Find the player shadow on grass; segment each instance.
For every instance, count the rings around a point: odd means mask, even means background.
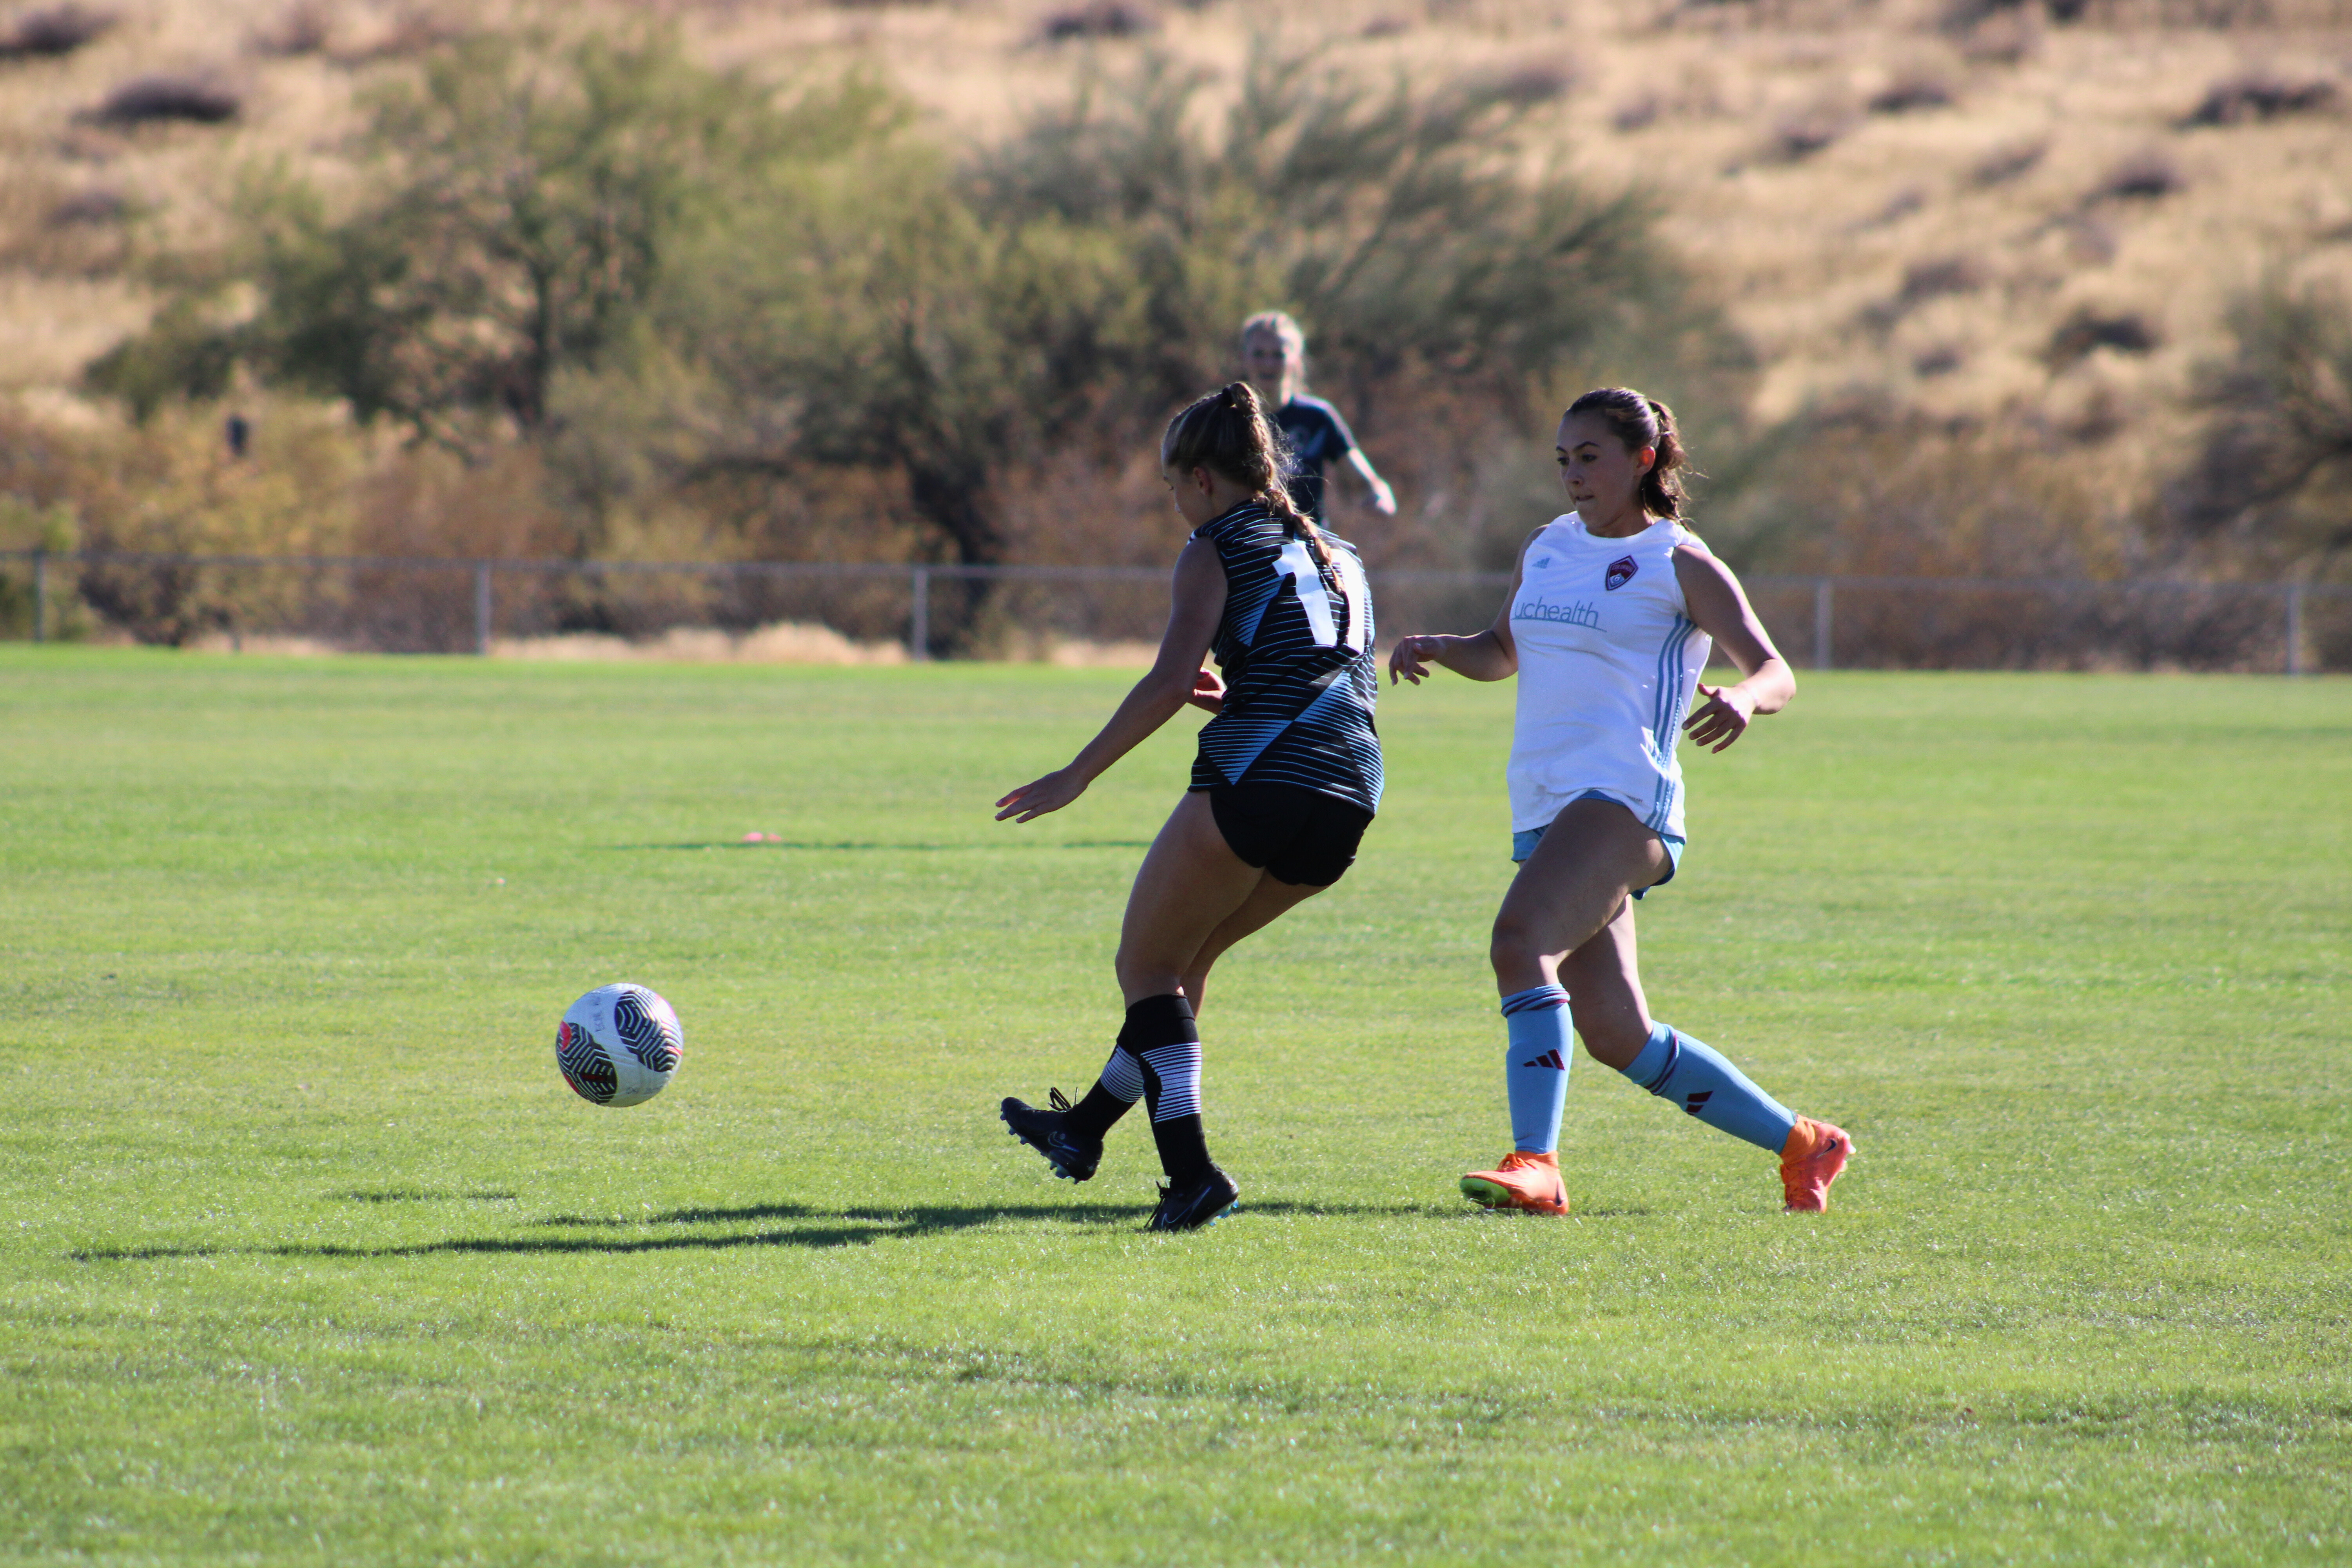
[[[1037,848],[1084,849],[1150,849],[1150,840],[1080,840],[1060,841],[1014,838],[1009,835],[999,841],[955,843],[890,843],[873,841],[781,840],[773,837],[753,841],[734,840],[608,845],[601,847],[612,851],[777,850],[932,852]]]
[[[984,1205],[827,1209],[788,1203],[723,1208],[687,1208],[646,1216],[559,1215],[530,1221],[531,1227],[591,1227],[606,1230],[670,1225],[706,1225],[782,1219],[833,1222],[790,1228],[772,1228],[722,1235],[467,1237],[380,1247],[293,1243],[273,1247],[154,1246],[78,1250],[68,1256],[79,1261],[130,1261],[245,1256],[354,1259],[427,1257],[441,1254],[614,1254],[768,1247],[825,1248],[957,1232],[1006,1220],[1128,1227],[1140,1225],[1152,1210],[1145,1204]],[[1268,1215],[1405,1217],[1454,1217],[1454,1211],[1423,1204],[1322,1204],[1274,1200],[1240,1205],[1230,1218]]]

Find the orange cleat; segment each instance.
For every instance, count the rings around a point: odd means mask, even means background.
[[[1496,1170],[1465,1174],[1459,1183],[1463,1194],[1472,1202],[1490,1210],[1508,1209],[1549,1215],[1565,1215],[1570,1210],[1555,1154],[1516,1151],[1506,1157]]]
[[[1825,1212],[1830,1185],[1842,1173],[1855,1148],[1849,1135],[1838,1127],[1800,1116],[1784,1145],[1780,1167],[1787,1212]]]

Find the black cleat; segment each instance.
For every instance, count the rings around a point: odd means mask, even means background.
[[[1041,1110],[1012,1097],[1002,1101],[1001,1115],[1010,1132],[1044,1156],[1056,1176],[1082,1183],[1095,1175],[1103,1152],[1102,1141],[1076,1138],[1065,1130],[1070,1104],[1058,1089],[1050,1090],[1052,1110]]]
[[[1163,1184],[1159,1204],[1145,1228],[1155,1231],[1182,1231],[1205,1227],[1230,1209],[1239,1195],[1237,1184],[1222,1170],[1211,1164],[1204,1174],[1192,1183],[1181,1188]]]

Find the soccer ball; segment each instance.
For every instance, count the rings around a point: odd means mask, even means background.
[[[579,998],[565,1011],[556,1039],[556,1061],[566,1082],[583,1098],[598,1105],[615,1108],[636,1105],[656,1096],[671,1080],[683,1054],[682,1032],[674,1010],[667,1001],[645,985],[623,983],[598,987]]]

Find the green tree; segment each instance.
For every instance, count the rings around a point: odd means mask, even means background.
[[[1197,106],[1207,79],[1153,54],[1119,79],[1087,77],[1066,102],[951,173],[919,150],[859,166],[854,201],[808,202],[739,235],[740,263],[715,268],[697,340],[707,343],[742,441],[709,461],[782,472],[805,462],[886,465],[903,474],[910,503],[965,563],[1001,558],[1000,489],[1009,475],[1055,449],[1129,450],[1182,400],[1225,377],[1242,315],[1272,303],[1299,310],[1316,332],[1318,363],[1363,403],[1402,383],[1475,403],[1479,420],[1520,419],[1570,358],[1674,316],[1689,298],[1683,275],[1653,240],[1649,208],[1631,196],[1593,196],[1557,170],[1528,174],[1526,142],[1562,84],[1541,75],[1376,87],[1259,48],[1221,129],[1202,130]]]
[[[1355,380],[1362,395],[1400,373],[1435,374],[1516,402],[1543,389],[1568,357],[1590,354],[1612,337],[1714,322],[1693,307],[1685,274],[1654,238],[1652,206],[1636,195],[1595,194],[1555,166],[1529,167],[1565,79],[1542,71],[1471,76],[1428,87],[1401,76],[1382,85],[1261,46],[1253,51],[1236,97],[1216,133],[1200,132],[1196,101],[1208,79],[1158,58],[1126,80],[1089,83],[1063,110],[1041,119],[975,168],[972,184],[984,205],[1014,215],[1045,214],[1119,232],[1154,324],[1171,345],[1150,368],[1187,391],[1226,360],[1237,305],[1279,302],[1309,321],[1324,371]]]
[[[431,56],[418,82],[386,90],[373,106],[356,205],[341,211],[312,184],[275,174],[248,179],[239,203],[245,242],[186,288],[152,330],[93,365],[90,379],[145,412],[167,386],[201,395],[225,384],[227,365],[241,360],[269,380],[345,400],[361,419],[393,418],[422,437],[470,451],[509,433],[541,434],[559,377],[608,368],[635,351],[646,313],[699,237],[769,195],[802,163],[839,155],[884,129],[896,109],[877,89],[855,79],[788,105],[739,75],[709,71],[684,58],[669,34],[650,32],[619,42],[594,34],[563,45],[541,36],[476,35]],[[233,280],[252,284],[261,303],[252,318],[229,327],[206,326],[199,299]]]

